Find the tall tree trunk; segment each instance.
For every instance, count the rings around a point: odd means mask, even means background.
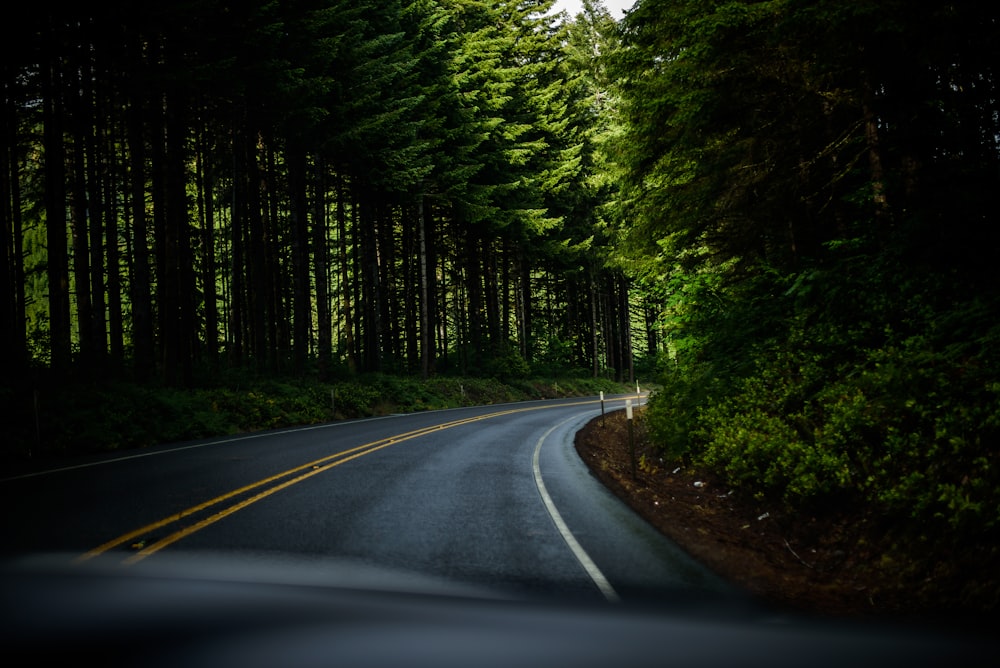
[[[378,313],[378,347],[382,354],[383,360],[387,358],[394,366],[401,357],[399,328],[397,315],[398,307],[397,281],[395,276],[396,264],[396,254],[394,234],[393,213],[392,208],[380,203],[375,209],[378,276],[376,302]],[[382,362],[379,368],[385,368]]]
[[[108,197],[106,233],[108,325],[109,351],[113,365],[119,370],[124,362],[124,321],[121,278],[121,258],[119,221],[122,216],[118,208],[118,197]],[[123,146],[124,142],[120,136],[123,132],[122,124],[119,122],[114,124],[105,138],[105,153],[111,161],[105,173],[105,193],[113,193],[124,189],[127,181],[124,160],[119,161],[117,147]]]
[[[592,374],[594,378],[599,377],[601,368],[600,361],[600,344],[598,312],[599,304],[599,296],[596,279],[593,275],[593,269],[589,272],[590,276],[589,285],[590,319],[591,353]]]
[[[646,346],[645,355],[651,358],[655,358],[659,349],[659,334],[657,326],[658,315],[656,305],[651,297],[646,296],[643,300],[643,310]]]
[[[0,230],[2,234],[2,247],[0,261],[0,291],[2,302],[0,313],[0,350],[9,351],[9,364],[12,380],[27,368],[26,330],[23,249],[23,240],[18,162],[16,151],[18,122],[17,109],[13,95],[15,68],[3,63],[1,81],[3,106],[0,127],[4,140],[0,144]]]
[[[94,96],[95,103],[93,116],[90,122],[86,136],[86,152],[88,159],[86,176],[88,188],[89,218],[90,282],[89,289],[91,297],[91,336],[93,348],[92,354],[95,367],[106,374],[107,334],[105,278],[108,269],[105,265],[104,238],[106,211],[102,177],[107,168],[104,158],[97,149],[102,143],[102,139],[108,132],[106,125],[107,117],[103,102],[103,92],[97,89]]]
[[[361,304],[363,330],[362,364],[365,371],[381,371],[381,362],[380,335],[382,330],[380,302],[381,296],[379,283],[380,277],[380,269],[377,251],[377,220],[374,208],[366,194],[361,200],[359,208],[359,242],[363,272]]]
[[[89,239],[88,230],[88,214],[90,207],[87,196],[86,148],[91,109],[81,97],[90,92],[90,82],[84,79],[83,72],[86,68],[81,65],[78,69],[80,76],[73,83],[72,105],[73,109],[72,138],[70,145],[72,161],[72,175],[70,225],[73,253],[73,289],[76,297],[77,327],[81,363],[90,372],[95,368],[96,358],[92,319]]]
[[[177,251],[172,247],[177,241],[168,228],[167,211],[168,196],[167,171],[168,167],[166,143],[167,138],[166,117],[164,111],[166,95],[161,91],[153,97],[158,101],[150,109],[150,173],[153,231],[153,255],[155,263],[154,294],[157,341],[157,353],[160,369],[161,379],[168,385],[176,385],[178,378],[177,338],[179,333],[179,307],[175,300],[176,277],[173,272],[171,262]]]
[[[501,339],[500,308],[499,292],[500,286],[498,276],[496,243],[489,241],[484,241],[482,250],[483,284],[483,296],[485,315],[486,335],[487,339],[486,346],[487,353],[490,358],[495,358],[500,351],[502,343]]]
[[[155,360],[154,324],[146,199],[146,143],[143,110],[146,106],[144,94],[139,93],[132,100],[128,115],[128,149],[131,192],[132,246],[130,254],[133,270],[129,281],[131,302],[134,373],[137,380],[141,382],[148,380],[154,372]],[[131,76],[133,80],[141,80],[142,47],[140,37],[136,34],[129,43]]]
[[[469,363],[478,372],[481,365],[483,354],[483,284],[480,245],[480,239],[473,225],[466,228],[464,261],[466,281],[465,288],[467,303],[465,314],[467,318],[468,328],[467,339],[460,340],[467,348],[466,354],[469,358]]]
[[[15,262],[21,259],[14,254],[15,235],[20,238],[21,232],[19,226],[15,234],[12,196],[13,182],[16,178],[16,170],[12,169],[11,143],[4,141],[0,148],[0,236],[0,301],[0,349],[10,351],[15,357],[15,366],[20,370],[21,354],[14,344],[16,336],[15,331],[18,324],[16,291],[22,289],[15,286],[23,285],[14,280],[15,272]],[[5,140],[10,138],[8,115],[11,105],[7,103],[8,97],[5,90],[4,95],[2,132]],[[6,89],[6,80],[2,84]]]
[[[254,363],[259,371],[267,368],[267,319],[270,303],[268,291],[264,221],[261,201],[262,177],[259,167],[255,133],[248,133],[245,139],[248,158],[246,172],[249,182],[247,192],[247,230],[249,243],[248,272],[249,277],[248,312],[250,324],[249,335]]]
[[[284,289],[288,282],[283,275],[283,266],[281,262],[281,250],[279,204],[279,193],[276,188],[278,177],[274,151],[270,144],[266,142],[264,153],[264,168],[261,179],[263,204],[261,208],[263,219],[263,237],[264,266],[263,283],[266,295],[267,314],[265,320],[267,327],[267,369],[272,372],[281,372],[290,337],[289,315],[283,305],[289,300],[285,298]]]
[[[188,96],[178,91],[168,100],[167,139],[168,178],[167,185],[168,226],[174,242],[173,247],[175,254],[172,271],[176,276],[175,299],[177,304],[179,333],[177,344],[180,366],[180,383],[189,387],[194,381],[193,366],[199,350],[199,327],[196,304],[197,281],[192,243],[192,230],[187,195],[188,134],[187,111],[190,102]]]
[[[218,299],[216,279],[215,226],[215,203],[214,199],[215,181],[210,152],[210,143],[207,129],[203,127],[201,145],[198,152],[198,165],[200,173],[199,201],[201,205],[201,247],[202,251],[201,266],[201,286],[204,303],[204,343],[207,360],[212,367],[216,364],[218,352]]]
[[[162,111],[169,102],[164,95],[155,114],[152,148],[152,178],[154,237],[156,264],[156,302],[159,351],[162,379],[168,385],[178,385],[180,381],[180,307],[178,299],[177,248],[177,233],[172,227],[174,222],[170,198],[170,156],[166,145],[168,132],[166,115]]]
[[[196,283],[189,228],[186,185],[187,141],[186,110],[189,100],[178,87],[163,91],[157,111],[153,147],[154,226],[157,232],[157,288],[159,325],[163,379],[168,385],[185,386],[193,382],[193,366],[197,337],[194,297]],[[167,68],[181,61],[168,43],[164,56]]]
[[[419,218],[422,214],[420,205],[402,207],[402,251],[401,256],[402,266],[400,283],[403,297],[400,304],[403,314],[403,336],[405,340],[405,352],[406,370],[411,373],[422,367],[419,340],[419,314],[421,298],[420,294],[422,283],[420,268]]]
[[[338,176],[337,212],[338,248],[341,276],[341,282],[340,291],[342,298],[341,302],[343,315],[347,361],[349,371],[353,374],[357,371],[357,358],[355,348],[355,338],[353,303],[354,285],[350,280],[351,275],[348,252],[347,227],[347,191],[343,176]]]
[[[444,357],[447,362],[448,358],[450,340],[449,336],[448,299],[450,292],[455,290],[449,287],[455,284],[455,280],[449,281],[448,264],[448,257],[440,259],[441,279],[438,294],[436,301],[439,310],[435,321],[437,325],[437,333],[436,338],[438,343],[437,354],[438,358]]]
[[[311,293],[309,288],[308,205],[306,172],[307,162],[305,152],[292,142],[287,152],[288,178],[291,206],[290,218],[292,257],[292,282],[293,288],[292,303],[293,337],[292,343],[295,371],[300,374],[304,372],[308,355],[312,307],[310,299]]]
[[[460,372],[464,375],[469,374],[471,342],[471,317],[469,301],[468,270],[462,265],[457,249],[451,263],[452,269],[452,284],[454,323],[454,347],[457,353]]]
[[[511,250],[511,244],[505,240],[502,244],[500,259],[500,271],[501,275],[499,285],[499,305],[501,322],[500,327],[500,333],[502,344],[505,350],[512,338],[511,317],[512,313],[511,304],[511,269],[513,252]]]
[[[863,90],[862,113],[864,124],[864,132],[869,164],[869,174],[876,219],[882,222],[877,231],[881,236],[885,234],[885,222],[889,213],[889,204],[887,195],[883,154],[879,131],[879,121],[874,110],[875,87],[866,75],[863,82]]]
[[[54,370],[66,370],[70,364],[71,328],[67,236],[64,136],[64,112],[62,94],[62,73],[59,66],[60,55],[52,52],[50,61],[43,66],[43,107],[44,125],[43,132],[45,171],[45,195],[51,362]]]
[[[519,331],[522,356],[527,363],[531,364],[534,358],[533,321],[532,291],[530,266],[526,257],[522,251],[519,260],[519,269],[520,275],[518,283],[519,297]]]
[[[248,214],[250,182],[249,177],[250,143],[244,135],[246,130],[245,121],[241,113],[234,113],[233,143],[232,147],[233,155],[233,195],[231,205],[230,256],[230,297],[229,304],[230,336],[230,364],[238,367],[244,364],[248,341],[247,326],[248,296],[246,287],[245,236]]]
[[[622,360],[620,342],[620,319],[616,289],[616,283],[612,275],[605,275],[602,279],[601,283],[604,289],[602,296],[604,319],[603,325],[607,362],[613,372],[613,378],[620,383],[623,377],[622,372]]]
[[[435,293],[430,282],[431,263],[428,253],[428,245],[429,227],[433,221],[431,213],[425,210],[425,197],[422,193],[418,198],[418,210],[417,217],[419,244],[420,284],[420,317],[421,377],[426,380],[432,374],[434,363],[434,327],[432,321],[432,314],[434,310],[431,305],[431,299]]]
[[[624,368],[627,373],[624,379],[630,383],[635,382],[634,358],[632,341],[630,296],[629,281],[623,274],[619,274],[619,293],[621,302],[622,322],[621,333],[622,331],[622,355]]]
[[[330,372],[332,340],[332,322],[329,292],[329,257],[326,174],[322,162],[318,160],[314,171],[315,175],[313,189],[312,249],[316,300],[317,335],[317,360],[320,380],[326,380]]]

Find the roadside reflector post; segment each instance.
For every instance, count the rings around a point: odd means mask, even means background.
[[[641,397],[641,393],[640,386],[638,380],[637,379],[636,383],[637,407],[640,403]]]
[[[600,393],[601,410],[602,414],[602,419],[601,423],[602,429],[605,425],[605,412],[604,393],[602,390]]]
[[[625,403],[628,430],[630,458],[631,462],[631,470],[633,479],[636,479],[636,463],[633,424],[633,411],[631,399],[627,399]]]

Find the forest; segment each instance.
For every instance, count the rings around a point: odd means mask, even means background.
[[[134,403],[105,411],[105,425],[150,411],[135,398],[156,391],[178,398],[213,389],[210,413],[254,382],[305,382],[320,397],[331,384],[373,377],[430,383],[459,378],[511,381],[569,376],[632,384],[639,372],[657,383],[646,417],[661,455],[711,467],[746,494],[806,513],[865,507],[910,545],[997,565],[1000,540],[999,201],[1000,191],[1000,10],[988,3],[839,0],[641,0],[620,20],[592,0],[575,16],[554,13],[552,0],[168,0],[154,5],[118,1],[14,11],[3,26],[0,216],[3,232],[0,349],[4,351],[2,398],[18,418],[4,456],[22,456],[34,447],[77,447],[56,425],[111,386]],[[974,595],[995,604],[1000,591]]]
[[[31,387],[10,386],[12,398],[26,401],[33,387],[51,407],[55,386],[122,380],[140,387],[200,388],[228,377],[347,379],[369,374],[518,378],[576,373],[620,382],[632,378],[636,345],[655,350],[652,305],[644,302],[622,269],[606,262],[614,235],[598,211],[612,186],[595,161],[601,128],[608,124],[592,69],[599,34],[590,23],[576,26],[548,13],[552,2],[350,2],[344,1],[220,2],[94,3],[30,12],[6,24],[4,39],[4,321],[2,346],[9,378],[24,379]],[[19,416],[42,412],[25,404]]]
[[[717,471],[733,486],[804,522],[839,514],[851,517],[859,554],[869,552],[888,578],[906,578],[917,590],[951,587],[952,605],[997,610],[1000,588],[995,574],[1000,563],[1000,281],[997,276],[1000,242],[1000,9],[972,2],[819,2],[640,2],[623,22],[621,47],[609,57],[608,70],[620,100],[621,194],[627,253],[636,257],[636,281],[657,296],[665,344],[663,389],[655,395],[648,419],[663,450]]]

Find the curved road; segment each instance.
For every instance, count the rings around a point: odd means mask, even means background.
[[[67,553],[80,560],[109,560],[131,564],[167,559],[172,555],[216,553],[251,561],[286,554],[318,564],[351,564],[350,572],[399,573],[516,596],[632,600],[669,589],[726,590],[726,585],[635,515],[591,476],[573,448],[574,433],[602,410],[595,398],[477,407],[337,423],[166,446],[72,462],[53,469],[6,476],[0,483],[3,521],[0,543],[4,556],[43,552]],[[607,411],[623,407],[623,397],[607,400]]]

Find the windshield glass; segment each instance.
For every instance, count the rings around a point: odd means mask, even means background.
[[[1000,292],[995,274],[1000,137],[995,45],[1000,37],[998,9],[981,3],[761,2],[462,0],[209,2],[87,4],[17,14],[3,26],[3,302],[1,399],[9,414],[0,451],[1,556],[9,566],[221,579],[600,606],[704,606],[730,612],[979,632],[996,622],[1000,533],[1000,345]]]

